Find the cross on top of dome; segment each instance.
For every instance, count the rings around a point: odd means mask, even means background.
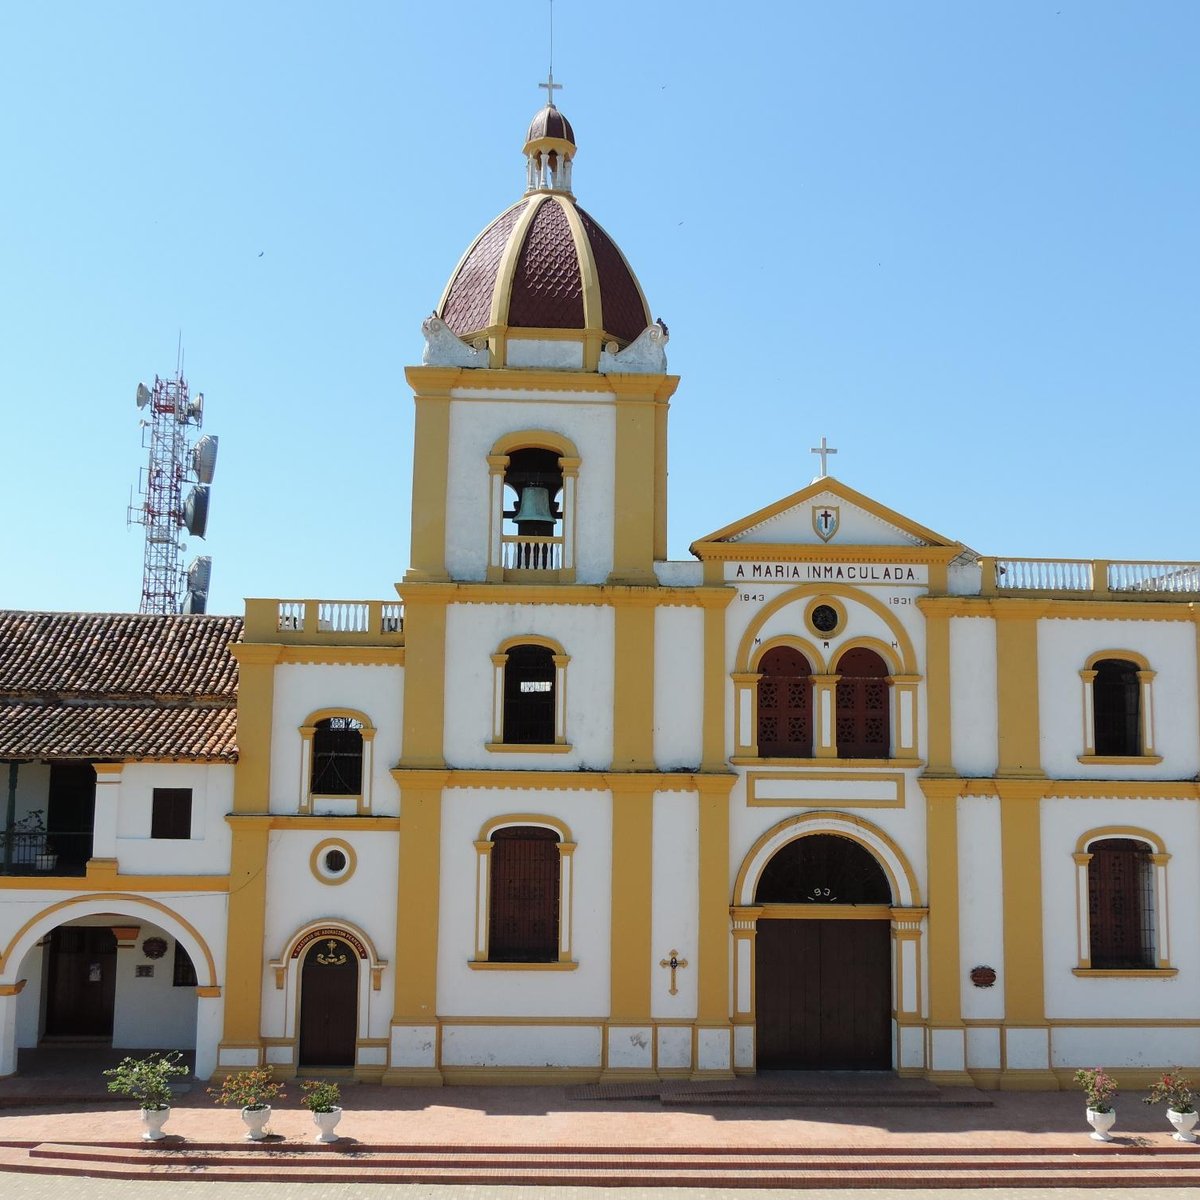
[[[537,85],[547,90],[547,104],[533,117],[527,132],[524,150],[527,160],[527,192],[542,191],[557,192],[571,194],[571,165],[576,149],[573,130],[570,123],[554,103],[554,92],[563,86],[554,82],[551,68],[546,82]]]

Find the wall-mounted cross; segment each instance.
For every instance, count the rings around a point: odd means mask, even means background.
[[[671,973],[671,979],[669,989],[669,995],[676,995],[678,991],[676,979],[677,970],[689,966],[688,961],[679,957],[679,952],[675,949],[671,949],[668,957],[660,961],[660,967],[669,968]]]
[[[821,443],[819,447],[811,448],[809,452],[820,456],[821,463],[820,470],[820,478],[826,477],[828,473],[827,466],[827,456],[836,454],[838,450],[828,447],[826,437],[823,435],[821,439]]]

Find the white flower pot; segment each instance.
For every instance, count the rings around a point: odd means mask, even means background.
[[[1197,1136],[1193,1130],[1200,1116],[1196,1111],[1184,1112],[1168,1109],[1167,1114],[1169,1120],[1174,1127],[1176,1131],[1173,1135],[1174,1140],[1186,1142],[1196,1142]]]
[[[245,1107],[241,1109],[241,1117],[247,1128],[246,1140],[261,1140],[266,1136],[265,1127],[271,1118],[272,1110],[269,1105],[263,1105],[257,1108]]]
[[[170,1108],[165,1106],[161,1108],[141,1110],[142,1120],[145,1127],[143,1134],[143,1140],[160,1140],[166,1136],[161,1129],[170,1116]]]
[[[342,1115],[341,1107],[335,1107],[331,1111],[325,1112],[314,1111],[312,1114],[319,1131],[315,1141],[323,1143],[329,1143],[338,1140],[338,1136],[334,1131]]]
[[[1086,1112],[1087,1120],[1094,1130],[1089,1136],[1096,1141],[1112,1141],[1109,1131],[1115,1123],[1116,1117],[1115,1109],[1103,1112],[1088,1108]]]

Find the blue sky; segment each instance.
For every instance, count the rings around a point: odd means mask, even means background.
[[[670,368],[683,377],[671,415],[670,548],[682,558],[690,541],[808,483],[822,433],[839,451],[830,468],[848,484],[987,554],[1200,559],[1195,503],[1200,255],[1200,6],[1190,0],[943,3],[888,0],[730,4],[557,1],[555,73],[579,141],[575,193],[621,245],[671,332]],[[0,555],[2,607],[133,610],[140,596],[142,530],[124,528],[128,493],[142,463],[135,384],[172,371],[181,327],[189,381],[207,398],[206,430],[222,440],[207,541],[188,545],[215,558],[210,611],[240,611],[243,596],[387,597],[407,566],[412,410],[402,367],[421,358],[420,327],[467,242],[523,188],[522,136],[547,67],[546,3],[159,3],[7,5],[0,19]]]

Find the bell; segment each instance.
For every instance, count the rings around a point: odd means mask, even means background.
[[[533,536],[547,536],[552,534],[555,517],[551,509],[548,489],[541,486],[527,486],[522,490],[517,509],[511,518],[521,534]]]

